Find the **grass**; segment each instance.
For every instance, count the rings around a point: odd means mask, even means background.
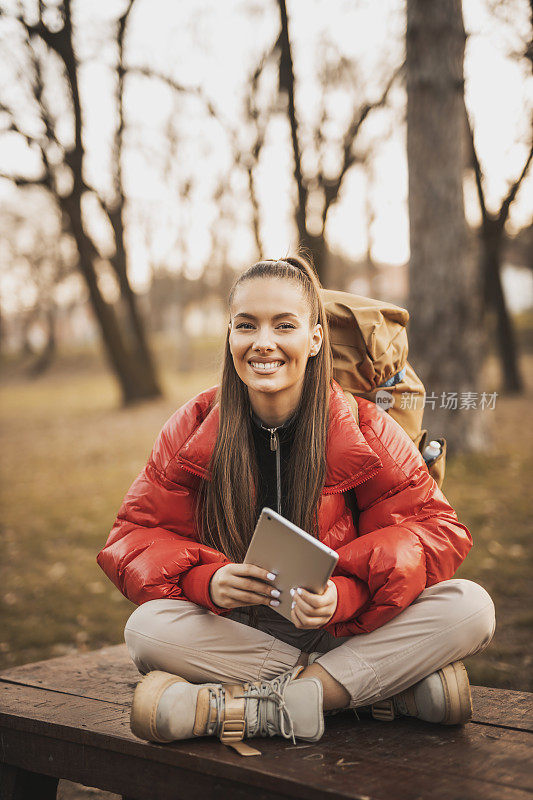
[[[4,667],[121,642],[123,626],[134,606],[115,589],[96,564],[95,556],[104,544],[124,494],[144,464],[160,427],[175,409],[193,395],[218,381],[214,359],[203,358],[203,369],[189,374],[164,373],[165,398],[125,410],[119,409],[116,385],[98,359],[72,357],[61,361],[38,381],[26,381],[12,364],[0,388],[0,408],[2,419],[0,460],[2,495],[2,544],[0,666]],[[488,651],[467,661],[473,683],[531,690],[531,659],[526,646],[533,627],[533,615],[527,602],[531,570],[529,487],[532,473],[532,442],[528,398],[498,398],[493,414],[493,446],[483,455],[465,455],[449,461],[443,490],[475,538],[475,546],[457,574],[484,584],[496,601],[498,624],[496,636]],[[497,390],[495,370],[488,372],[492,391]],[[523,362],[532,373],[533,356]]]

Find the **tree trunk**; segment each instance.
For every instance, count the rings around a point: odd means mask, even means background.
[[[46,311],[47,337],[46,343],[35,361],[28,369],[29,376],[33,378],[37,378],[49,369],[52,363],[56,353],[56,309],[52,303]]]
[[[312,253],[316,273],[324,286],[327,279],[326,272],[326,242],[323,234],[315,236],[309,233],[307,226],[307,204],[308,192],[301,167],[301,150],[299,141],[298,124],[295,105],[295,81],[287,13],[285,0],[278,0],[281,26],[280,35],[280,45],[281,51],[279,71],[279,81],[280,89],[287,92],[287,111],[290,127],[294,166],[294,175],[298,197],[295,209],[295,221],[299,239],[299,244],[309,249]]]
[[[479,407],[461,408],[462,392],[478,392],[482,343],[480,319],[480,295],[479,274],[468,254],[463,198],[464,141],[463,98],[463,66],[465,37],[460,0],[407,0],[407,143],[409,178],[410,247],[411,253],[409,271],[410,359],[426,386],[430,417],[426,414],[424,425],[434,437],[440,433],[447,438],[450,452],[479,449],[485,445],[484,422]],[[448,399],[451,392],[457,393],[457,410]]]
[[[128,350],[113,307],[106,302],[100,291],[93,262],[94,250],[93,244],[84,231],[81,213],[80,198],[74,190],[69,197],[60,199],[62,208],[68,218],[77,247],[79,258],[79,268],[84,278],[89,294],[89,299],[100,329],[102,341],[109,365],[117,377],[121,389],[123,405],[126,405],[159,396],[161,390],[146,381],[142,369],[139,369],[134,355]]]
[[[124,200],[122,196],[119,208],[108,215],[114,231],[115,247],[115,253],[111,261],[120,286],[121,300],[126,312],[125,317],[129,328],[128,347],[135,362],[135,368],[143,387],[143,397],[158,397],[161,393],[157,380],[155,367],[150,349],[148,345],[144,324],[138,306],[137,297],[133,291],[128,278],[127,269],[127,257],[124,240],[123,214],[124,210]]]
[[[257,195],[253,164],[248,164],[246,171],[247,173],[249,192],[252,210],[252,226],[257,253],[257,260],[261,260],[263,257],[263,247],[261,238],[260,223],[260,210]]]
[[[327,286],[329,279],[327,264],[327,254],[328,250],[324,234],[314,236],[308,233],[301,243],[310,249],[312,253],[316,272],[323,286]]]
[[[526,174],[532,157],[531,149],[521,174],[511,187],[497,214],[491,214],[487,209],[482,171],[475,145],[473,130],[465,107],[464,112],[470,150],[482,220],[479,232],[480,270],[483,281],[483,312],[489,308],[495,313],[497,321],[496,331],[497,343],[504,389],[509,393],[517,393],[523,391],[523,383],[520,372],[519,354],[511,317],[508,310],[501,279],[502,265],[502,251],[505,239],[505,225],[511,205]],[[487,320],[484,312],[483,323]]]
[[[115,252],[111,262],[119,283],[121,298],[129,328],[126,340],[145,390],[149,396],[157,396],[161,393],[157,381],[155,366],[147,340],[143,321],[138,306],[137,297],[133,291],[128,276],[128,256],[125,245],[125,233],[124,218],[126,203],[123,185],[122,160],[125,123],[124,106],[124,81],[125,77],[124,60],[124,43],[127,23],[135,0],[130,0],[125,12],[119,19],[117,37],[118,56],[117,67],[117,81],[116,100],[118,120],[114,146],[114,165],[115,203],[113,208],[106,208],[108,217],[114,232]]]
[[[307,244],[306,240],[308,236],[306,224],[307,191],[304,181],[301,166],[301,153],[298,135],[298,125],[295,108],[294,85],[294,72],[290,39],[288,27],[288,19],[285,0],[278,0],[281,27],[280,34],[280,43],[281,51],[279,71],[279,84],[281,89],[287,92],[287,107],[289,120],[294,161],[294,174],[298,195],[298,200],[295,211],[295,220],[301,244]]]
[[[482,258],[484,282],[484,294],[486,306],[495,312],[496,320],[496,336],[504,389],[507,393],[516,394],[523,392],[524,387],[519,367],[518,356],[518,348],[511,318],[507,306],[501,278],[501,254],[504,232],[497,220],[488,217],[483,224],[481,233],[482,239]]]

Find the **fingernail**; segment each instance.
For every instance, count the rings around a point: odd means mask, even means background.
[[[291,607],[291,609],[295,607],[295,601],[293,601]]]
[[[294,596],[296,590],[293,588],[291,588],[290,591],[291,596]]]
[[[278,598],[280,595],[280,591],[276,589],[272,589],[270,593],[272,597]]]
[[[302,589],[300,588],[298,588],[297,591],[299,595],[302,595]]]
[[[275,574],[270,572],[267,575],[268,580],[275,580],[276,576]]]
[[[280,601],[278,600],[271,600],[270,603],[270,605],[274,606],[278,606],[280,605]]]

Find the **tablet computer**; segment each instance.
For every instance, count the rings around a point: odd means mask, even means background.
[[[276,574],[276,580],[272,583],[281,593],[279,600],[281,605],[272,608],[291,622],[291,607],[293,598],[290,593],[291,588],[301,587],[315,593],[322,593],[338,561],[338,553],[328,547],[291,522],[268,507],[264,507],[257,522],[253,536],[243,562],[253,564]]]

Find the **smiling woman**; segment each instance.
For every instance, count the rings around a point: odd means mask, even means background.
[[[207,389],[178,410],[163,427],[146,466],[128,492],[98,562],[122,592],[138,606],[126,623],[125,640],[132,658],[144,677],[136,688],[131,717],[132,731],[142,738],[161,742],[212,734],[243,750],[242,737],[279,735],[317,741],[324,730],[323,709],[372,706],[372,715],[384,720],[403,714],[446,724],[468,722],[471,712],[469,681],[461,659],[486,647],[494,631],[494,606],[485,590],[472,582],[451,578],[471,546],[471,537],[435,483],[415,445],[394,420],[368,400],[357,397],[358,423],[334,375],[328,325],[319,282],[310,262],[299,255],[255,264],[236,279],[228,298],[229,319],[220,385]],[[339,553],[337,568],[322,594],[292,587],[292,622],[275,613],[281,596],[274,574],[242,562],[262,507],[271,507]]]
[[[235,287],[230,303],[231,317],[229,324],[229,344],[234,365],[238,376],[247,387],[251,406],[262,420],[272,426],[280,425],[293,414],[299,405],[308,358],[319,353],[323,338],[323,329],[320,323],[310,319],[311,310],[304,293],[298,284],[273,278],[258,277],[241,283]]]

